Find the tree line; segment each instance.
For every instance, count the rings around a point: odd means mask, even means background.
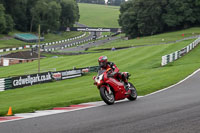
[[[132,38],[136,37],[141,36],[151,35],[164,32],[166,31],[183,29],[184,28],[188,28],[194,26],[199,26],[200,24],[200,0],[130,0],[127,2],[123,3],[120,7],[119,25],[121,26],[123,31],[125,32],[127,36]]]
[[[0,0],[0,33],[6,34],[14,29],[25,32],[30,31],[30,32],[35,31],[37,31],[38,26],[40,23],[41,27],[41,32],[45,33],[50,32],[57,30],[62,26],[67,27],[73,26],[74,23],[79,20],[80,16],[79,13],[79,9],[76,0]]]

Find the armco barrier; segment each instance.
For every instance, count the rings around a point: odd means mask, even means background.
[[[85,43],[93,40],[93,38],[89,38],[91,39],[88,39],[81,41],[75,43],[67,44],[63,46],[55,48],[47,48],[43,50],[46,52],[52,52],[57,50],[61,50],[68,47],[77,46],[81,44],[84,44]],[[107,35],[103,36],[101,36],[96,39],[99,39],[105,37],[107,37]]]
[[[83,75],[83,73],[88,72],[97,72],[99,67],[100,66],[91,66],[93,67],[89,67],[67,70],[52,72],[49,71],[49,72],[34,74],[28,75],[24,75],[16,77],[4,78],[0,79],[0,91],[3,91],[11,89],[20,88],[27,86],[35,85],[35,84],[51,82],[55,80],[63,80],[72,78],[79,77]]]
[[[90,73],[91,72],[97,72],[99,68],[99,66],[91,66],[93,67],[88,67]]]
[[[45,52],[49,52],[58,50],[63,49],[68,47],[77,46],[86,42],[92,41],[93,40],[91,37],[90,39],[84,40],[79,42],[68,44],[65,45],[60,47],[54,48],[52,48],[44,49]]]
[[[200,37],[193,42],[187,46],[183,48],[182,49],[170,54],[162,56],[162,59],[161,66],[164,66],[171,62],[172,62],[180,58],[189,52],[194,48],[200,43]]]

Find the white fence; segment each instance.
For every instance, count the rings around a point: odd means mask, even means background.
[[[162,56],[162,59],[161,66],[164,66],[171,62],[172,62],[178,59],[186,54],[196,47],[200,42],[200,37],[193,42],[192,43],[185,47],[180,50],[174,52],[167,55]]]
[[[50,45],[61,43],[62,43],[74,40],[79,39],[85,36],[87,34],[85,33],[77,37],[72,38],[59,41],[46,43],[45,44],[41,44],[41,46],[43,45],[47,45],[45,46]],[[0,53],[3,52],[13,51],[20,50],[28,48],[33,48],[37,46],[37,44],[33,45],[26,45],[23,47],[14,48],[0,49]]]

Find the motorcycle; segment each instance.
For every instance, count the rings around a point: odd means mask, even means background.
[[[109,105],[114,104],[115,101],[124,99],[126,98],[130,100],[131,101],[133,101],[137,99],[137,91],[133,84],[129,82],[128,83],[128,91],[125,87],[125,86],[124,82],[118,79],[116,79],[111,76],[109,76],[112,72],[110,67],[109,69],[105,70],[99,70],[98,75],[93,77],[94,83],[94,85],[96,85],[100,92],[100,95],[102,99],[105,103]],[[128,72],[124,72],[126,76],[124,77],[128,80],[130,76],[130,74]]]

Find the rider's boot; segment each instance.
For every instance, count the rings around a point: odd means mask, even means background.
[[[128,95],[132,92],[131,91],[129,88],[128,82],[124,82],[125,86],[125,90],[126,90],[125,94]]]

